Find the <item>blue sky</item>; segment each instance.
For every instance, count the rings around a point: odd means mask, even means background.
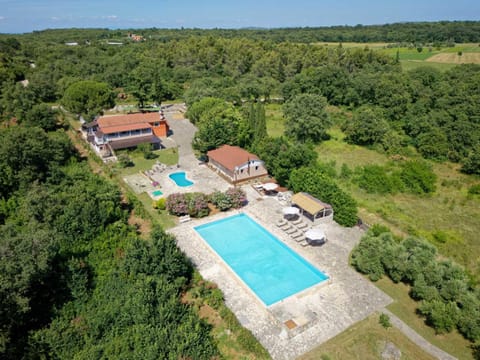
[[[372,0],[368,1],[342,0],[235,0],[146,0],[142,1],[110,0],[0,0],[0,33],[18,33],[49,28],[81,27],[124,28],[146,28],[150,27],[165,28],[195,27],[206,28],[278,27],[377,24],[410,21],[460,20],[480,20],[480,0]]]

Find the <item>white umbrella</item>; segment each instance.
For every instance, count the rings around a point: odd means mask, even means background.
[[[325,234],[323,230],[317,228],[313,228],[305,232],[305,237],[312,240],[320,240],[325,239]]]
[[[295,207],[286,207],[282,209],[283,214],[286,215],[298,215],[300,212],[299,208]]]
[[[266,183],[262,185],[263,189],[267,191],[271,191],[277,189],[278,187],[278,185],[274,183],[269,182],[271,183]]]

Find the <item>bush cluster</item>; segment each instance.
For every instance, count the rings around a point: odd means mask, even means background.
[[[425,240],[413,237],[412,236],[398,242],[389,231],[381,233],[375,229],[366,234],[352,253],[352,265],[359,271],[368,275],[372,281],[377,281],[386,274],[395,282],[403,282],[411,286],[410,296],[421,303],[418,310],[426,319],[427,324],[433,327],[437,333],[449,332],[456,328],[466,338],[472,341],[480,339],[480,292],[474,288],[463,268],[449,260],[437,259],[437,249]]]
[[[193,217],[203,217],[208,215],[210,211],[208,205],[209,201],[219,209],[219,210],[224,211],[234,208],[240,208],[246,204],[247,200],[245,192],[239,188],[231,188],[224,192],[217,191],[208,196],[208,195],[201,193],[188,193],[184,194],[180,193],[175,193],[168,196],[165,205],[170,214],[180,216],[185,215],[189,215]]]
[[[205,194],[201,193],[188,193],[184,194],[180,193],[175,193],[168,196],[166,202],[166,209],[172,214],[178,216],[189,215],[193,217],[206,217],[209,213],[208,202],[208,198]]]
[[[433,193],[436,189],[436,182],[437,178],[429,164],[423,161],[407,161],[398,168],[391,167],[390,165],[383,166],[377,165],[367,165],[356,169],[354,181],[358,184],[359,187],[365,190],[369,193],[388,194],[403,193],[424,194]]]

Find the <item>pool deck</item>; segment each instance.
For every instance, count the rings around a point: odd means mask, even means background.
[[[235,314],[243,326],[250,330],[270,353],[273,359],[293,359],[334,337],[352,325],[389,304],[392,300],[348,265],[349,254],[364,232],[358,228],[343,228],[331,220],[320,225],[327,235],[328,242],[320,247],[302,246],[293,240],[274,224],[282,217],[282,205],[276,198],[265,196],[261,197],[249,186],[244,186],[249,203],[245,208],[181,224],[168,231],[176,236],[178,246],[191,258],[197,268],[205,279],[215,282],[224,293],[226,304]],[[327,281],[267,307],[253,293],[206,243],[193,228],[200,225],[239,213],[244,212],[308,261],[331,278]]]

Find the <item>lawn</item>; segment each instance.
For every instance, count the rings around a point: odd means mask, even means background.
[[[471,343],[463,338],[459,333],[455,331],[448,334],[436,335],[432,328],[425,325],[423,319],[415,313],[418,306],[418,303],[410,298],[409,294],[409,287],[403,283],[395,284],[388,278],[384,278],[375,283],[379,288],[393,298],[394,302],[386,307],[393,313],[401,319],[429,342],[456,357],[459,359],[474,359],[470,348]]]
[[[278,137],[283,135],[284,131],[284,121],[282,108],[282,104],[268,104],[265,106],[266,118],[267,132],[269,136],[274,137]]]
[[[159,162],[168,165],[174,165],[178,163],[178,156],[177,149],[173,148],[168,149],[156,150],[152,152],[157,156],[153,159],[145,159],[142,153],[138,151],[134,151],[124,150],[117,152],[117,156],[123,153],[126,153],[134,163],[134,166],[124,168],[119,170],[120,174],[123,176],[135,174],[149,169],[158,161]],[[119,169],[118,164],[115,164],[116,168]]]
[[[379,314],[374,314],[364,320],[355,324],[337,336],[299,358],[299,360],[329,359],[333,360],[368,359],[382,359],[381,354],[387,342],[394,344],[402,353],[402,359],[425,360],[434,358],[425,352],[404,335],[401,331],[393,327],[386,329],[379,324]]]

